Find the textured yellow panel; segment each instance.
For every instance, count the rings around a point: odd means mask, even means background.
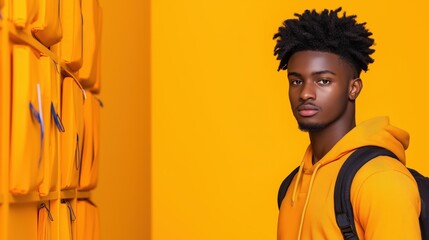
[[[96,82],[100,80],[99,78],[100,53],[102,18],[102,9],[97,0],[88,0],[82,2],[82,10],[83,18],[85,23],[83,27],[83,63],[82,67],[79,71],[79,75],[80,81],[84,88],[88,88],[93,87]]]
[[[39,205],[38,213],[37,232],[37,240],[49,240],[53,239],[52,236],[52,228],[56,226],[52,223],[54,220],[52,216],[49,203],[43,203]]]
[[[61,189],[72,189],[77,187],[81,167],[82,159],[83,135],[83,127],[84,123],[83,110],[84,98],[83,91],[73,78],[67,77],[63,79],[62,90],[61,117],[65,132],[61,134]]]
[[[8,225],[7,223],[9,235],[6,239],[19,239],[34,240],[38,240],[37,237],[38,203],[34,202],[27,202],[29,203],[15,204],[10,205],[8,217]]]
[[[48,57],[44,56],[40,58],[39,68],[41,75],[43,100],[45,136],[44,141],[43,159],[45,162],[44,176],[43,181],[39,187],[39,192],[41,196],[45,196],[49,194],[50,191],[55,190],[58,178],[58,165],[59,143],[59,134],[62,128],[58,124],[59,119],[58,114],[60,114],[59,110],[59,73],[56,64]]]
[[[59,222],[59,235],[61,240],[71,240],[76,239],[76,229],[75,224],[77,216],[76,215],[76,208],[74,203],[73,205],[70,201],[66,200],[62,201],[59,207],[59,213],[60,219],[58,220]]]
[[[12,75],[13,73],[12,90],[12,111],[11,134],[10,180],[10,191],[15,194],[25,194],[37,188],[43,179],[44,165],[43,152],[46,134],[45,133],[45,118],[44,111],[50,109],[43,109],[43,101],[50,95],[42,91],[45,86],[41,86],[41,81],[39,67],[39,57],[37,53],[28,46],[22,45],[14,45],[13,50]]]
[[[38,15],[39,5],[39,0],[12,0],[14,1],[9,1],[11,2],[10,9],[10,17],[15,26],[19,28],[23,28],[35,21]]]
[[[60,0],[40,0],[39,8],[39,12],[37,20],[31,25],[31,30],[36,38],[43,44],[47,47],[49,47],[60,41],[62,37],[62,27],[60,17]]]
[[[92,94],[90,92],[86,92],[87,97],[85,101],[83,110],[84,116],[84,132],[83,141],[82,164],[79,185],[79,190],[90,190],[95,188],[97,184],[98,177],[99,159],[99,135],[100,113],[100,103],[96,97]]]
[[[61,20],[63,28],[63,37],[61,41],[61,60],[73,71],[79,70],[82,65],[82,60],[83,48],[82,44],[83,40],[83,25],[81,7],[81,0],[63,0],[61,3]]]
[[[77,203],[77,219],[76,223],[77,233],[77,239],[96,240],[100,240],[99,231],[100,231],[99,226],[99,217],[98,208],[89,201],[85,200],[78,200]]]

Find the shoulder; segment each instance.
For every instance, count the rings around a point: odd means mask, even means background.
[[[351,191],[351,200],[355,217],[359,223],[365,230],[365,235],[382,236],[392,235],[391,238],[370,238],[373,239],[404,239],[400,232],[414,233],[417,237],[419,234],[419,227],[418,218],[421,206],[419,191],[415,179],[404,165],[399,160],[384,156],[380,156],[370,161],[361,168],[356,175],[353,181]],[[385,229],[396,229],[391,233],[387,233]],[[402,230],[398,232],[395,232],[397,228]]]
[[[353,181],[354,187],[358,188],[366,182],[375,179],[381,178],[384,180],[379,183],[384,185],[388,183],[387,180],[392,180],[391,178],[397,179],[401,182],[404,181],[416,186],[417,190],[417,185],[414,178],[405,166],[401,162],[396,159],[386,156],[379,156],[370,161],[363,166],[357,173]]]
[[[420,212],[420,196],[416,181],[406,167],[399,161],[393,158],[384,156],[380,156],[370,161],[361,168],[357,173],[353,181],[351,191],[351,199],[352,203],[364,208],[368,207],[374,209],[381,208],[387,208],[387,210],[402,208],[406,206],[414,208],[416,211]]]

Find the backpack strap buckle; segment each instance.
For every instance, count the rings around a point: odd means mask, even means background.
[[[352,225],[349,221],[347,215],[344,213],[340,213],[336,215],[337,223],[344,238],[344,239],[357,240],[357,234],[354,229]]]

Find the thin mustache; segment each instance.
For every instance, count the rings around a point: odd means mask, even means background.
[[[319,107],[313,103],[309,102],[305,102],[303,103],[299,105],[298,105],[297,109],[299,109],[304,106],[311,106],[315,108],[319,109]]]

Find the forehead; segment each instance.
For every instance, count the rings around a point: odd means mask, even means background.
[[[296,72],[301,74],[317,72],[324,71],[330,71],[334,73],[339,75],[344,74],[348,75],[352,73],[352,69],[350,65],[342,58],[338,55],[333,53],[317,51],[300,51],[293,54],[289,59],[287,68],[289,72]]]

